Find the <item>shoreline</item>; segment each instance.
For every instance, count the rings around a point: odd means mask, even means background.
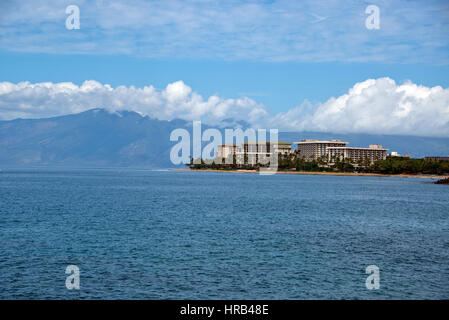
[[[442,175],[424,175],[402,174],[383,174],[371,173],[335,172],[318,172],[296,171],[277,171],[273,174],[285,174],[308,175],[318,175],[341,176],[359,176],[382,177],[388,177],[411,178],[419,178],[442,179],[449,177]],[[206,172],[213,172],[246,173],[259,173],[255,170],[247,170],[243,169],[239,170],[227,170],[205,169],[168,169],[171,171]]]

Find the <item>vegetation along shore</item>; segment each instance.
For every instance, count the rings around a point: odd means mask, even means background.
[[[391,176],[441,178],[445,176],[449,176],[449,161],[426,159],[414,159],[388,156],[386,159],[377,160],[372,163],[362,163],[354,164],[348,159],[341,160],[337,159],[331,162],[326,161],[324,157],[310,161],[294,156],[286,156],[279,155],[277,169],[277,173],[300,174],[350,175],[369,176]],[[187,165],[190,170],[213,171],[242,172],[256,172],[263,166],[259,164],[252,165],[244,162],[240,163],[234,161],[230,164],[225,164],[224,160],[221,162],[207,163],[200,158],[195,164],[193,160]],[[448,183],[447,179],[443,179],[442,183]]]

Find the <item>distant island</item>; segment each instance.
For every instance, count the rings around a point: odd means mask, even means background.
[[[80,113],[48,118],[32,119],[0,120],[0,168],[41,166],[52,167],[120,167],[162,169],[167,168],[180,168],[172,162],[169,155],[175,142],[169,140],[171,132],[179,128],[184,128],[193,135],[192,122],[179,119],[168,121],[145,117],[135,112],[123,111],[112,113],[104,109],[97,108]],[[358,134],[342,134],[330,132],[279,132],[279,140],[291,142],[307,138],[318,138],[323,141],[337,138],[355,145],[368,146],[372,142],[388,146],[390,155],[397,151],[402,154],[410,153],[413,158],[422,158],[435,155],[449,155],[449,137],[429,137],[390,135]],[[246,130],[249,124],[241,123],[242,129]],[[204,124],[203,130],[214,128]],[[225,136],[224,128],[219,130]],[[203,142],[203,147],[208,143]]]

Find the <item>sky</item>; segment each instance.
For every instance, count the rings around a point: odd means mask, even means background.
[[[449,1],[334,1],[216,1],[208,0],[186,1],[103,0],[93,1],[60,0],[24,1],[2,0],[0,4],[0,120],[48,117],[79,112],[98,106],[110,110],[131,110],[160,119],[202,120],[217,125],[224,119],[244,120],[257,127],[275,127],[281,130],[377,133],[449,137]],[[79,7],[79,29],[68,29],[66,23],[72,12],[65,12],[70,4]],[[379,8],[378,28],[373,28],[373,11],[366,10],[371,4]]]

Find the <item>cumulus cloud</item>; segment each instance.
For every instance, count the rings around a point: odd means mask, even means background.
[[[119,86],[114,88],[109,85],[90,80],[79,86],[70,82],[56,83],[37,83],[21,82],[16,84],[8,82],[0,82],[0,119],[29,118],[41,118],[80,112],[94,108],[102,108],[112,111],[129,110],[161,120],[169,120],[177,118],[188,120],[201,120],[212,125],[220,125],[227,119],[244,120],[254,127],[277,128],[282,131],[313,131],[343,133],[393,134],[449,137],[449,88],[445,89],[439,86],[428,87],[408,82],[399,85],[391,78],[378,78],[356,83],[346,94],[328,99],[325,103],[314,104],[304,101],[301,105],[286,112],[270,115],[264,105],[246,97],[232,99],[215,96],[203,97],[181,81],[168,84],[165,89],[159,90],[150,85],[142,88]]]
[[[252,123],[256,123],[267,114],[264,106],[246,97],[234,99],[227,99],[214,95],[206,99],[194,91],[181,80],[167,85],[164,90],[158,90],[152,86],[146,86],[142,88],[119,86],[114,88],[107,84],[102,84],[96,81],[89,80],[84,82],[81,87],[70,82],[54,83],[49,82],[37,83],[21,82],[17,84],[6,82],[0,82],[0,119],[6,120],[17,118],[40,118],[81,112],[94,108],[103,108],[110,111],[130,110],[162,120],[170,120],[176,118],[187,120],[202,120],[211,124],[217,124],[222,120],[229,118],[248,121]]]
[[[380,78],[378,79],[370,79],[356,84],[345,94],[336,98],[332,97],[325,102],[314,106],[307,102],[287,112],[278,114],[269,121],[271,126],[279,126],[287,130],[300,131],[316,131],[346,133],[402,134],[407,135],[449,137],[449,90],[438,86],[430,88],[409,82],[399,85],[393,80],[389,78]]]

